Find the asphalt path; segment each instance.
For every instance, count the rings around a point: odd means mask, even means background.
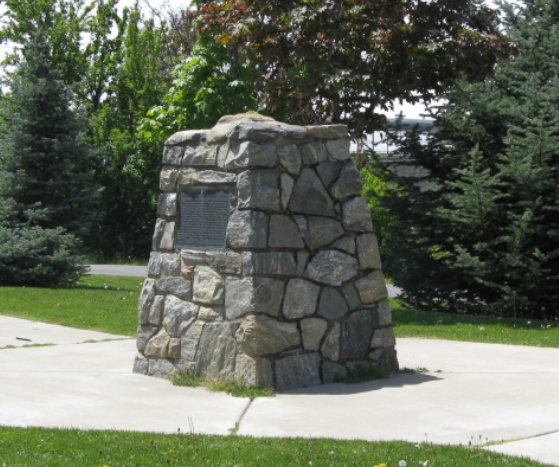
[[[147,266],[121,265],[89,265],[89,273],[96,275],[128,276],[141,277],[147,277]]]

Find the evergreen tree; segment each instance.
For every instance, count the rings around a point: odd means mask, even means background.
[[[49,46],[41,34],[35,34],[24,47],[25,60],[19,66],[10,83],[11,92],[3,99],[0,133],[0,211],[0,282],[5,284],[52,285],[66,284],[75,281],[84,270],[79,256],[80,240],[87,233],[91,211],[89,207],[97,194],[92,184],[91,153],[81,138],[85,123],[70,106],[70,95],[52,64]]]
[[[398,211],[400,233],[404,223],[411,223],[411,230],[400,234],[396,240],[401,250],[387,250],[396,257],[387,259],[389,272],[414,303],[431,306],[451,304],[453,308],[513,316],[546,317],[558,316],[559,290],[556,286],[559,274],[559,183],[557,167],[559,154],[559,0],[525,0],[522,5],[503,4],[505,32],[515,46],[515,55],[498,63],[494,77],[481,84],[462,84],[447,95],[448,103],[436,113],[435,129],[426,146],[418,145],[415,137],[404,140],[402,150],[419,165],[431,170],[431,190],[422,193],[408,185],[404,199],[409,205]]]

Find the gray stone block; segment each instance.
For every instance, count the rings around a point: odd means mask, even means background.
[[[333,202],[316,173],[310,168],[306,167],[302,171],[294,187],[289,205],[289,209],[295,213],[309,214],[327,217],[334,217],[336,214],[334,207]]]
[[[178,173],[175,168],[165,168],[161,171],[160,178],[160,190],[164,192],[175,192],[177,189],[177,181]]]
[[[304,272],[306,269],[308,262],[309,256],[310,256],[308,252],[304,250],[300,251],[298,251],[296,257],[297,265],[296,276],[299,277],[303,276]]]
[[[362,191],[362,180],[359,172],[352,161],[343,166],[339,176],[335,183],[330,187],[330,192],[335,199],[340,200],[344,200],[352,196],[360,195]]]
[[[286,210],[289,204],[293,190],[294,186],[294,182],[292,178],[287,174],[281,174],[280,178],[281,190],[281,204],[283,209]]]
[[[173,217],[177,215],[177,193],[164,193],[159,195],[158,201],[157,212],[160,216],[161,215],[169,217]]]
[[[223,303],[225,291],[223,278],[220,274],[210,267],[200,265],[195,267],[193,275],[193,300],[198,303],[212,305],[221,304]]]
[[[397,353],[394,347],[389,347],[384,349],[379,359],[380,366],[391,374],[395,374],[399,372],[399,363],[397,357]]]
[[[165,379],[169,379],[171,375],[175,372],[175,368],[173,364],[169,361],[165,359],[151,359],[149,362],[149,369],[148,373],[150,377],[151,376]]]
[[[339,286],[343,283],[355,277],[359,271],[358,262],[354,257],[335,250],[321,250],[313,257],[306,269],[305,276],[317,282],[333,286]]]
[[[180,131],[175,133],[170,137],[166,140],[165,145],[169,146],[182,144],[193,143],[202,143],[206,140],[207,130],[195,129],[197,130],[190,130]]]
[[[303,165],[307,166],[316,164],[327,160],[327,155],[325,147],[323,143],[319,141],[299,145],[299,149],[302,157]]]
[[[148,264],[148,274],[151,276],[162,277],[179,276],[181,271],[181,262],[179,254],[169,253],[164,253],[152,252],[150,255],[150,260]]]
[[[211,322],[213,321],[222,320],[225,314],[223,307],[218,307],[218,310],[210,307],[206,307],[200,306],[197,319],[202,321]]]
[[[380,326],[388,326],[392,324],[392,316],[389,301],[387,300],[383,300],[377,304],[377,312]]]
[[[156,293],[156,280],[148,278],[144,280],[138,304],[138,321],[142,324],[146,324],[148,320],[149,313],[155,297]]]
[[[357,197],[348,200],[342,204],[342,217],[344,228],[350,231],[363,232],[371,232],[373,228],[370,213],[365,198],[361,197]]]
[[[297,146],[293,144],[289,144],[278,148],[277,153],[279,161],[286,171],[293,175],[298,175],[301,169],[301,155],[299,150]]]
[[[227,278],[225,288],[225,307],[227,319],[233,320],[249,313],[263,313],[276,317],[278,316],[284,293],[284,282],[269,278],[249,277],[247,278]]]
[[[319,350],[322,339],[323,338],[328,327],[328,322],[325,320],[317,318],[306,318],[300,321],[302,339],[303,341],[303,348],[306,350],[315,351]]]
[[[270,360],[262,358],[255,358],[242,354],[238,354],[235,363],[235,381],[241,380],[244,385],[255,385],[266,388],[274,388],[273,372]]]
[[[191,281],[185,279],[181,277],[168,277],[157,280],[157,289],[158,293],[165,294],[171,294],[183,300],[189,300],[191,293]]]
[[[160,249],[161,237],[162,237],[164,228],[166,224],[166,222],[164,219],[158,218],[155,225],[154,232],[152,238],[152,251],[159,251]]]
[[[259,142],[270,141],[280,137],[283,131],[280,125],[276,122],[241,121],[231,128],[227,135],[228,139],[233,141],[242,140],[249,140]]]
[[[313,216],[308,216],[308,245],[311,250],[317,249],[323,246],[328,245],[344,234],[344,230],[341,223],[337,220],[329,218]]]
[[[144,351],[144,355],[148,358],[167,358],[168,354],[170,338],[169,334],[162,328],[158,333],[149,340]]]
[[[347,366],[337,363],[325,361],[322,365],[322,377],[324,384],[329,384],[341,381],[345,379],[348,375],[348,371],[346,367]]]
[[[355,240],[351,237],[346,236],[342,238],[341,238],[334,243],[333,242],[332,247],[338,249],[351,255],[353,255],[356,253],[356,249]]]
[[[199,306],[170,295],[165,298],[163,326],[171,337],[181,337],[181,336],[195,320],[199,309]]]
[[[295,278],[290,280],[287,286],[283,306],[283,315],[288,319],[298,319],[315,313],[317,301],[320,290],[320,286],[304,279]]]
[[[205,325],[201,335],[196,361],[196,374],[204,374],[216,378],[232,381],[235,377],[235,364],[238,352],[238,347],[236,342],[231,333],[231,326],[227,323],[209,323]]]
[[[178,184],[187,186],[196,185],[224,185],[235,184],[237,181],[237,176],[231,173],[208,170],[203,171],[190,169],[184,169],[179,172],[178,179]]]
[[[176,146],[174,145],[170,146],[166,145],[164,148],[162,160],[163,164],[174,165],[178,166],[181,164],[184,153],[185,148],[181,146]]]
[[[250,248],[264,248],[267,246],[268,218],[263,212],[248,210],[243,211],[236,211],[232,213],[228,221],[226,238],[228,246],[235,249]]]
[[[279,175],[277,171],[271,170],[251,170],[241,173],[238,177],[238,200],[240,209],[260,209],[266,211],[280,211],[280,205]]]
[[[143,352],[150,338],[158,332],[158,326],[146,325],[144,326],[139,326],[137,329],[137,335],[136,346],[139,351]]]
[[[190,145],[186,147],[184,155],[182,161],[182,165],[189,166],[212,166],[216,165],[216,160],[217,154],[216,149],[205,145],[198,145],[194,146]]]
[[[321,358],[318,353],[305,354],[289,356],[276,361],[276,385],[279,390],[313,386],[321,384],[320,371]]]
[[[333,159],[339,161],[344,161],[350,159],[350,151],[349,153],[350,146],[350,142],[347,137],[343,139],[332,140],[326,141],[326,148],[329,156]]]
[[[235,336],[240,348],[245,354],[256,357],[270,355],[279,353],[293,347],[300,345],[301,339],[296,323],[284,323],[264,315],[251,315],[245,318],[236,332]]]
[[[361,269],[381,269],[382,267],[380,253],[377,239],[375,235],[371,233],[367,233],[359,236],[356,241],[359,261]]]
[[[167,354],[167,358],[175,360],[180,358],[181,350],[181,339],[177,338],[170,338],[168,348]]]
[[[371,349],[390,347],[395,347],[395,336],[392,328],[385,328],[383,329],[377,329],[374,333],[370,345]]]
[[[333,320],[343,317],[348,311],[348,305],[342,294],[332,287],[323,287],[320,298],[318,309],[318,315],[319,315],[329,320]]]
[[[323,357],[331,361],[338,361],[340,353],[340,330],[341,328],[339,323],[335,322],[332,327],[328,332],[322,344],[321,351]]]
[[[161,295],[157,295],[154,299],[148,315],[148,324],[159,326],[161,325],[163,315],[164,303],[165,298]]]
[[[372,304],[376,302],[387,298],[388,294],[385,282],[384,277],[381,271],[377,270],[356,281],[355,282],[355,286],[359,294],[362,303],[367,304]]]
[[[272,214],[270,220],[270,226],[268,242],[268,246],[272,248],[291,248],[300,249],[305,247],[304,243],[298,228],[296,224],[289,216],[276,214]]]
[[[225,166],[226,170],[232,170],[246,168],[270,168],[274,167],[277,161],[277,157],[276,146],[272,144],[259,144],[252,141],[242,141],[244,142],[231,144],[226,159]]]
[[[162,230],[160,242],[159,247],[160,250],[174,250],[175,228],[175,222],[165,222]]]
[[[361,307],[362,303],[360,299],[359,294],[353,282],[350,282],[342,287],[342,292],[348,304],[350,310],[355,310]]]
[[[324,125],[308,126],[306,127],[309,135],[315,138],[320,139],[331,139],[348,138],[348,129],[347,125],[343,124],[333,124],[331,125]]]
[[[330,187],[335,180],[337,179],[341,169],[341,164],[336,162],[323,162],[318,165],[316,169],[319,176],[326,187]]]
[[[181,339],[181,356],[180,354],[181,361],[188,362],[194,362],[196,358],[197,352],[198,347],[200,340],[205,324],[197,321],[190,326],[184,335]]]
[[[201,250],[181,250],[180,255],[182,263],[186,266],[190,266],[205,265],[206,263],[206,252]]]
[[[146,358],[141,355],[136,355],[134,362],[132,371],[135,373],[143,375],[147,375],[149,370],[149,362]]]
[[[353,313],[343,323],[341,329],[340,357],[342,360],[357,359],[366,359],[370,341],[373,334],[373,320],[370,310],[361,310]]]
[[[265,275],[294,276],[297,270],[297,266],[293,253],[284,251],[272,251],[268,252],[246,252],[242,253],[243,270],[243,274],[248,275]]]

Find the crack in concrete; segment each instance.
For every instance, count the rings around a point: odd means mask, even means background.
[[[240,428],[241,423],[246,414],[252,405],[253,399],[249,399],[248,403],[247,404],[243,410],[239,418],[235,424],[235,427],[229,430],[233,435],[237,433]]]

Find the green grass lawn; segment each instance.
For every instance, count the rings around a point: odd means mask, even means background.
[[[473,342],[494,343],[543,347],[559,347],[559,322],[522,319],[502,319],[490,317],[438,312],[425,312],[403,307],[397,299],[391,299],[391,304],[396,337],[409,337],[432,338]]]
[[[124,277],[91,275],[82,278],[76,286],[69,288],[50,289],[46,288],[18,287],[0,287],[0,314],[49,323],[130,336],[135,336],[137,325],[137,305],[143,281],[141,277]]]
[[[15,287],[0,287],[0,314],[45,322],[130,336],[135,336],[137,324],[137,304],[143,279],[138,277],[96,276],[92,275],[82,278],[76,287],[55,289]],[[403,307],[397,299],[391,299],[396,337],[414,337],[447,339],[474,342],[496,343],[559,348],[559,322],[553,321],[500,319],[488,317],[448,313],[418,311]]]
[[[105,431],[86,431],[28,428],[0,428],[0,464],[7,467],[22,466],[73,466],[204,466],[313,466],[362,466],[371,467],[384,463],[389,467],[398,467],[401,460],[405,461],[408,467],[416,467],[428,460],[430,466],[475,467],[494,465],[510,467],[543,467],[541,463],[488,452],[476,447],[472,448],[396,442],[345,441],[326,439],[274,439],[231,436],[227,437],[183,434],[170,435]]]

